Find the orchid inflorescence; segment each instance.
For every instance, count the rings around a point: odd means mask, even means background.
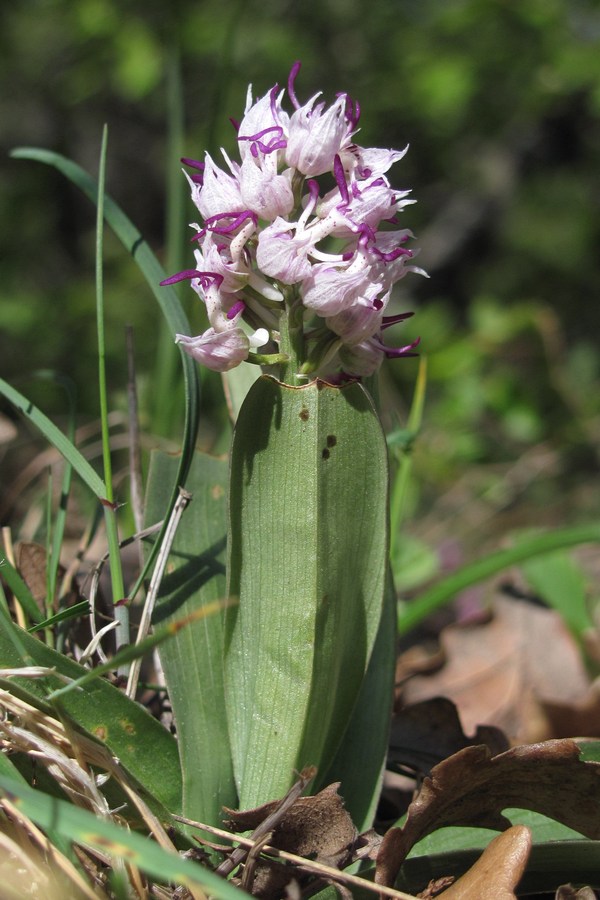
[[[301,64],[296,63],[289,74],[287,93],[295,111],[290,115],[281,107],[285,92],[276,85],[255,103],[249,86],[244,116],[236,128],[241,163],[231,160],[223,149],[226,169],[218,167],[207,152],[204,161],[182,160],[194,173],[186,176],[204,225],[193,222],[196,268],[179,272],[161,283],[171,284],[187,279],[205,304],[210,327],[200,336],[175,335],[187,354],[211,369],[224,373],[245,360],[265,364],[289,360],[282,322],[295,336],[295,377],[335,379],[366,376],[376,371],[385,357],[409,356],[419,340],[398,349],[386,346],[381,338],[385,329],[413,314],[385,315],[393,285],[411,271],[426,274],[409,263],[417,252],[404,246],[413,236],[409,230],[397,228],[399,212],[410,203],[409,192],[392,189],[385,173],[407,152],[362,147],[353,142],[361,111],[345,92],[328,109],[317,93],[302,106],[296,98],[294,83]],[[320,183],[330,176],[330,185]]]

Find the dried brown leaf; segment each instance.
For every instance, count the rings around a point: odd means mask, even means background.
[[[357,835],[356,830],[338,792],[339,783],[328,786],[316,795],[298,799],[275,828],[270,842],[272,846],[303,856],[315,854],[314,858],[326,864],[346,854],[349,847],[353,845]],[[271,802],[252,810],[236,812],[227,810],[232,830],[239,832],[254,829],[277,807],[278,802]]]
[[[537,744],[520,746],[493,757],[486,747],[468,747],[436,766],[425,780],[420,794],[410,805],[404,828],[392,828],[386,833],[378,855],[376,881],[381,884],[392,885],[408,852],[422,837],[442,827],[452,825],[486,827],[502,831],[511,825],[501,813],[506,807],[516,807],[536,811],[557,820],[590,838],[600,839],[600,763],[584,762],[579,759],[580,749],[572,740],[555,740]]]
[[[17,568],[39,607],[43,610],[47,589],[46,577],[47,561],[47,555],[45,547],[34,542],[20,542],[15,546]]]
[[[508,734],[512,742],[528,743],[556,737],[544,713],[543,701],[568,704],[577,701],[587,693],[589,682],[578,646],[559,615],[551,610],[499,596],[493,603],[493,617],[488,621],[447,626],[439,637],[446,661],[445,665],[435,673],[419,675],[407,682],[402,693],[404,703],[415,703],[438,696],[446,696],[456,704],[465,730],[471,734],[480,723],[495,725]]]
[[[276,825],[269,840],[271,846],[311,859],[329,866],[340,868],[350,862],[357,832],[338,792],[339,784],[331,784],[315,796],[299,798]],[[262,861],[258,864],[252,888],[253,895],[268,898],[278,896],[283,886],[292,876],[291,871],[280,864]],[[231,830],[239,832],[255,829],[278,808],[279,800],[251,810],[236,812],[227,809]]]
[[[597,683],[590,687],[589,693],[576,703],[564,703],[547,701],[542,704],[545,715],[551,724],[553,735],[558,738],[565,737],[600,737],[600,687]]]
[[[442,900],[515,900],[515,889],[523,874],[530,854],[532,842],[530,829],[518,824],[492,840],[479,859],[468,871],[441,895]]]
[[[467,746],[486,745],[494,756],[508,749],[509,745],[507,738],[500,730],[492,726],[478,726],[473,737],[469,738],[464,733],[455,704],[447,698],[438,697],[408,706],[399,712],[392,721],[388,759],[388,768],[395,769],[406,767],[425,775],[437,764]]]
[[[571,885],[562,885],[556,890],[555,900],[597,900],[597,896],[594,890],[589,887],[576,888]]]

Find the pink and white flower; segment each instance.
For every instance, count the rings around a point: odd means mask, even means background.
[[[209,328],[197,337],[176,336],[183,350],[207,367],[224,373],[252,355],[263,344],[278,345],[280,312],[290,304],[302,307],[307,362],[299,367],[310,377],[363,377],[376,371],[384,358],[410,355],[418,342],[392,349],[383,342],[383,329],[411,314],[386,315],[394,285],[409,272],[426,274],[411,263],[417,252],[405,246],[414,237],[408,229],[400,229],[398,217],[411,202],[409,191],[392,188],[387,174],[408,150],[364,148],[353,142],[361,111],[347,94],[340,94],[329,107],[318,92],[302,105],[295,95],[295,81],[300,63],[293,65],[286,88],[293,112],[284,110],[285,91],[276,86],[255,101],[249,88],[243,117],[236,126],[239,163],[223,152],[224,165],[220,166],[207,153],[204,161],[182,160],[194,171],[188,176],[193,201],[203,220],[193,224],[196,266],[164,280],[165,285],[188,279],[205,306]],[[321,182],[326,175],[333,176],[324,192]],[[254,360],[263,364],[270,358],[263,355]]]

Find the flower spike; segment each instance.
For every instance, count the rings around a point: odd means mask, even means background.
[[[299,346],[305,347],[295,369],[307,378],[325,378],[335,383],[372,374],[385,358],[413,357],[419,338],[401,347],[388,347],[382,337],[385,330],[408,319],[413,312],[388,313],[394,285],[409,273],[427,274],[411,263],[417,252],[405,245],[414,235],[399,225],[400,214],[412,201],[407,190],[394,189],[387,173],[408,151],[362,147],[353,142],[361,115],[360,105],[346,93],[338,93],[329,106],[318,92],[302,104],[295,91],[301,62],[295,62],[289,73],[286,89],[292,112],[285,111],[285,92],[276,85],[256,100],[249,86],[243,118],[230,120],[235,127],[239,161],[222,151],[226,166],[221,169],[207,153],[203,162],[186,156],[181,162],[193,172],[186,175],[201,221],[192,225],[196,265],[163,280],[165,286],[187,280],[205,306],[210,327],[198,337],[176,336],[183,350],[202,364],[224,373],[246,359],[268,367],[289,359],[280,341],[282,311],[294,310],[294,327],[300,330]],[[256,353],[256,348],[269,344],[268,353]]]

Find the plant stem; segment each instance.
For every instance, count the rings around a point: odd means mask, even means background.
[[[103,131],[98,183],[96,240],[96,298],[98,349],[98,374],[104,473],[106,492],[106,501],[104,505],[105,522],[110,560],[110,570],[115,619],[119,622],[115,635],[117,648],[129,642],[129,612],[126,605],[116,605],[125,595],[121,563],[116,513],[113,495],[106,376],[103,285],[103,235],[104,213],[104,193],[107,139],[107,128],[105,124]]]
[[[279,321],[280,339],[280,351],[288,357],[287,361],[281,365],[280,380],[285,383],[294,386],[305,382],[297,377],[304,360],[303,308],[301,300],[294,289],[290,288],[285,294],[284,305]]]

